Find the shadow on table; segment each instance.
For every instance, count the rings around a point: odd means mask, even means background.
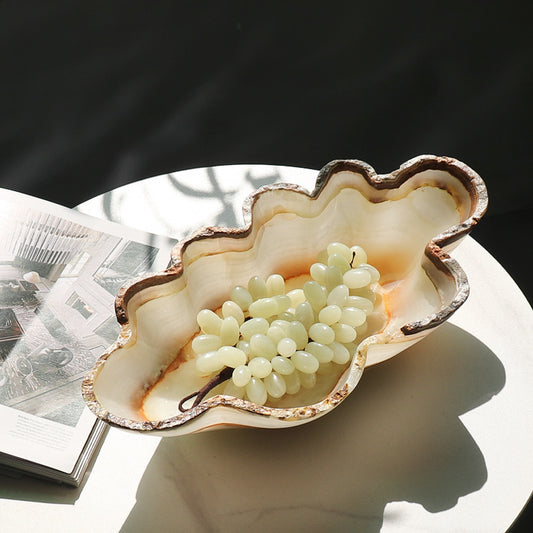
[[[480,489],[488,477],[482,453],[458,416],[486,402],[505,385],[505,371],[499,359],[482,343],[456,326],[445,324],[427,339],[391,360],[367,369],[358,387],[340,407],[317,422],[281,431],[236,429],[163,439],[147,468],[138,488],[137,502],[122,528],[123,532],[158,530],[209,531],[235,531],[253,527],[255,531],[293,530],[304,531],[379,531],[383,523],[385,506],[390,502],[405,501],[421,504],[428,512],[434,513],[454,507],[460,497]]]
[[[58,483],[48,480],[35,477],[15,471],[11,471],[3,468],[0,472],[0,499],[41,502],[55,504],[69,504],[74,505],[82,493],[86,478],[80,487],[76,487]]]
[[[208,167],[192,170],[192,175],[186,171],[157,176],[108,192],[100,196],[97,204],[92,206],[101,217],[114,222],[131,225],[133,221],[127,217],[133,210],[137,215],[136,222],[132,225],[144,229],[148,226],[151,231],[180,240],[190,235],[205,225],[227,227],[238,227],[243,224],[242,215],[243,190],[249,194],[264,186],[283,181],[283,177],[278,168],[264,165],[231,165],[231,176],[221,174],[220,167]],[[201,223],[196,222],[192,224],[182,212],[183,205],[196,204],[199,209],[205,211],[205,219]],[[165,194],[171,197],[175,205],[174,211],[165,211],[160,202]],[[142,215],[136,212],[135,207],[141,198],[144,209]]]

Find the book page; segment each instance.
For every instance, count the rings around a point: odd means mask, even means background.
[[[93,218],[54,204],[9,191],[0,190],[0,420],[3,428],[0,434],[0,452],[52,467],[67,472],[71,472],[96,419],[85,406],[80,389],[82,379],[105,349],[116,340],[119,330],[114,311],[114,301],[118,290],[128,280],[148,272],[162,270],[167,266],[173,241]]]

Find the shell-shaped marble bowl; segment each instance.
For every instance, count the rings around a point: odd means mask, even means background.
[[[119,338],[99,359],[82,384],[82,393],[89,407],[100,418],[113,425],[163,436],[183,434],[226,426],[283,428],[317,419],[339,405],[355,387],[365,367],[388,359],[423,338],[449,317],[468,298],[469,286],[463,270],[448,254],[468,233],[486,211],[487,203],[486,187],[477,173],[461,162],[447,157],[421,156],[407,162],[392,174],[378,175],[368,164],[353,160],[332,161],[320,171],[312,194],[290,183],[262,187],[251,195],[244,207],[245,226],[241,228],[205,228],[179,244],[173,249],[171,266],[165,271],[139,279],[121,289],[116,299],[116,314],[122,330]],[[198,405],[182,413],[178,408],[179,400],[200,388],[207,380],[196,375],[193,362],[185,348],[197,332],[196,314],[203,308],[218,309],[235,285],[246,285],[250,277],[278,273],[288,279],[308,271],[320,251],[333,241],[362,245],[368,255],[368,261],[381,271],[383,321],[360,343],[351,362],[331,381],[318,379],[316,387],[293,395],[285,402],[261,405],[221,394],[216,390]]]

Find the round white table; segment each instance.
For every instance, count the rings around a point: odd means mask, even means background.
[[[359,386],[339,408],[318,421],[283,431],[235,429],[164,439],[111,428],[85,484],[77,490],[27,478],[16,478],[9,486],[1,485],[0,515],[2,533],[40,530],[44,532],[246,531],[483,532],[502,532],[509,528],[531,495],[533,475],[531,445],[533,434],[533,310],[506,271],[470,236],[453,253],[469,277],[472,291],[467,302],[449,321],[423,341],[389,361],[366,369]],[[316,171],[283,167],[237,165],[185,171],[147,179],[112,191],[79,206],[80,211],[179,239],[202,225],[234,225],[242,222],[240,207],[245,196],[259,186],[276,181],[288,181],[313,189]]]

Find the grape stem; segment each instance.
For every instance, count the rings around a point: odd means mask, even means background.
[[[205,385],[199,390],[185,397],[179,402],[178,407],[181,412],[185,412],[190,409],[195,407],[200,404],[200,403],[209,392],[218,385],[231,378],[234,369],[231,367],[225,367]],[[196,397],[191,407],[184,407],[185,403],[195,397]]]
[[[356,253],[354,250],[352,253],[352,258],[349,264],[351,265],[349,266],[353,268],[353,263],[355,259],[356,255]]]

